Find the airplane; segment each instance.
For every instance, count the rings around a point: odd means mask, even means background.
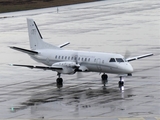
[[[116,74],[120,75],[119,87],[123,87],[124,85],[123,75],[132,76],[133,70],[133,68],[129,62],[147,57],[154,55],[152,54],[154,53],[150,53],[134,57],[126,58],[123,56],[119,54],[112,53],[96,52],[85,51],[67,50],[62,48],[70,44],[71,43],[67,42],[58,46],[53,45],[48,43],[44,41],[42,36],[34,20],[32,19],[27,18],[28,33],[29,37],[30,47],[31,50],[17,47],[13,46],[10,46],[10,48],[27,54],[34,60],[40,63],[44,63],[44,66],[27,65],[17,64],[10,64],[11,66],[28,67],[26,68],[47,70],[56,71],[58,76],[56,80],[57,86],[60,85],[62,88],[63,84],[63,79],[61,78],[61,74],[74,74],[78,72],[94,72],[103,73],[101,76],[104,86],[108,81],[108,77],[107,73]]]

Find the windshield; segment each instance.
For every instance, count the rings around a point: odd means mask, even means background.
[[[114,58],[111,58],[109,62],[116,62]]]
[[[116,58],[116,61],[119,62],[123,62],[125,61],[121,58]]]

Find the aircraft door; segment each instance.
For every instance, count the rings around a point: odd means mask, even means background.
[[[99,58],[98,57],[96,61],[97,65],[97,68],[100,73],[101,71],[101,59]]]

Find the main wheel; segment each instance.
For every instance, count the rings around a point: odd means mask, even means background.
[[[108,75],[104,74],[101,76],[102,80],[107,80],[108,79]]]
[[[56,82],[58,83],[56,84],[63,84],[63,79],[61,78],[57,78]]]
[[[119,81],[118,85],[119,83],[119,87],[124,86],[124,82],[123,81]]]
[[[59,88],[63,87],[63,79],[61,78],[57,78],[56,83],[57,81],[57,88]]]
[[[102,81],[102,83],[105,87],[106,83],[108,83],[108,76],[105,74],[104,73],[101,77]]]

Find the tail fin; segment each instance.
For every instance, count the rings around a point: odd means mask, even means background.
[[[56,46],[54,46],[48,43],[44,42],[41,34],[34,20],[33,22],[33,19],[29,19],[27,18],[28,31],[30,43],[30,46],[31,50],[44,49],[60,49]]]

